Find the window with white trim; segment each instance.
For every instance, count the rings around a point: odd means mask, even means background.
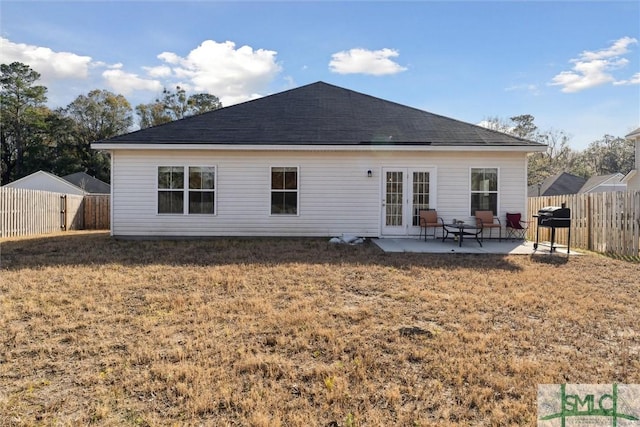
[[[271,215],[297,215],[298,211],[298,167],[271,167]]]
[[[211,166],[159,166],[158,171],[158,214],[215,214],[215,167]]]
[[[184,213],[184,167],[160,166],[158,169],[158,214],[180,214]]]
[[[488,210],[492,211],[494,215],[497,215],[498,205],[498,168],[471,168],[471,190],[470,194],[471,200],[471,216],[475,215],[476,210]]]

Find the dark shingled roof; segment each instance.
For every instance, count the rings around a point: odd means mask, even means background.
[[[541,184],[539,190],[537,185],[533,185],[528,188],[528,197],[547,196],[560,195],[577,194],[580,190],[587,180],[585,178],[564,172],[563,172],[547,177]]]
[[[141,130],[98,142],[105,143],[145,144],[218,144],[311,145],[364,145],[369,144],[392,145],[405,144],[428,145],[483,145],[536,146],[540,144],[413,108],[321,82],[316,83],[158,126]]]
[[[96,178],[91,176],[84,172],[79,172],[73,174],[67,175],[61,178],[81,188],[89,193],[98,194],[110,194],[110,185]]]

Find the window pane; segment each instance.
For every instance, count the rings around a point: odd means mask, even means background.
[[[295,192],[286,192],[288,193],[284,193],[284,205],[285,213],[288,214],[296,214],[297,212],[297,193]]]
[[[184,186],[184,167],[158,167],[158,188],[163,189],[182,189]]]
[[[474,215],[476,210],[491,210],[495,216],[497,213],[497,193],[471,193],[471,214]]]
[[[189,167],[189,189],[214,189],[215,175],[215,167]]]
[[[413,217],[412,222],[413,226],[419,226],[419,211],[423,209],[425,210],[429,208],[429,182],[430,176],[429,172],[413,172]]]
[[[215,183],[215,167],[204,167],[206,168],[202,168],[202,188],[205,189],[214,189]]]
[[[272,192],[271,197],[271,214],[281,214],[285,213],[284,210],[284,192]]]
[[[293,215],[297,214],[297,192],[280,192],[274,191],[271,195],[271,214],[288,214]]]
[[[189,189],[201,189],[202,187],[202,177],[201,168],[199,167],[189,167]]]
[[[171,174],[171,168],[169,167],[159,167],[158,170],[158,188],[165,189],[170,188]]]
[[[489,185],[489,191],[497,191],[498,189],[498,178],[497,169],[485,169],[485,179],[488,181]]]
[[[189,214],[214,214],[214,208],[215,194],[214,192],[194,191],[189,191]]]
[[[297,170],[294,168],[287,168],[287,170],[285,173],[285,179],[284,188],[287,189],[292,190],[296,190],[297,188]]]
[[[471,191],[498,191],[498,174],[496,168],[478,168],[476,169],[472,169],[471,174]]]
[[[271,187],[273,189],[284,189],[284,172],[283,168],[272,168]]]
[[[158,191],[158,213],[163,214],[181,214],[184,212],[183,205],[183,192],[179,191]]]
[[[471,174],[471,191],[480,191],[481,189],[481,183],[483,178],[483,174],[481,169],[472,169]]]

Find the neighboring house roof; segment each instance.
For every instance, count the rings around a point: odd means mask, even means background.
[[[67,175],[61,178],[83,189],[89,193],[94,194],[109,194],[111,190],[110,185],[96,178],[91,176],[84,172],[78,172],[73,174]]]
[[[640,128],[638,128],[636,129],[624,137],[627,139],[632,140],[640,140]]]
[[[541,183],[540,188],[536,185],[529,186],[528,191],[529,197],[546,196],[572,194],[577,194],[587,181],[585,178],[564,172],[562,172],[548,177]]]
[[[5,185],[4,187],[13,188],[17,188],[67,193],[82,195],[87,194],[87,191],[53,174],[43,171],[38,171]]]
[[[523,146],[534,148],[535,152],[545,145],[488,129],[321,82],[316,83],[154,127],[141,130],[99,142],[95,148],[103,148],[99,145],[104,142],[111,146],[121,144],[210,144],[285,145],[399,145]]]
[[[578,192],[580,193],[584,193],[600,191],[621,191],[626,189],[626,184],[622,182],[624,176],[620,173],[616,173],[614,174],[603,175],[590,177]]]

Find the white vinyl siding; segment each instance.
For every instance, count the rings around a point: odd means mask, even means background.
[[[382,168],[435,168],[436,191],[431,202],[445,220],[454,218],[463,219],[469,217],[469,172],[472,167],[499,167],[500,218],[507,212],[526,212],[526,153],[432,152],[335,152],[327,151],[305,152],[283,151],[182,151],[116,150],[113,154],[112,171],[113,175],[112,234],[124,236],[338,236],[344,233],[370,237],[381,236],[382,202]],[[165,165],[199,165],[216,163],[216,215],[157,215],[157,167]],[[298,215],[271,215],[271,167],[296,165],[298,172]],[[368,170],[372,170],[372,177],[368,177]]]

